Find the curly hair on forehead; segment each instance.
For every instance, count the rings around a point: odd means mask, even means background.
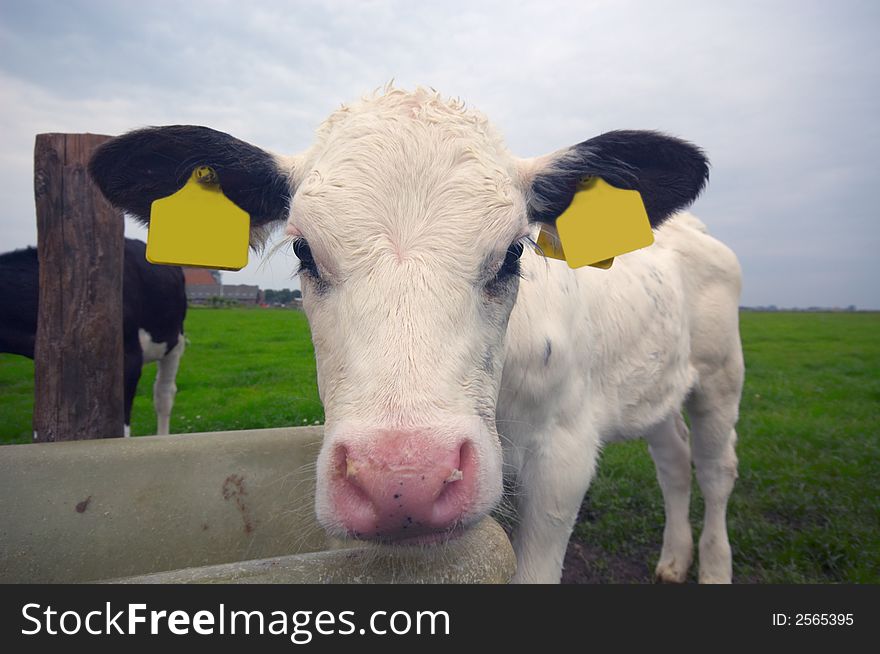
[[[458,98],[446,97],[436,90],[420,86],[411,91],[398,88],[389,83],[356,101],[343,105],[326,119],[319,127],[316,134],[319,142],[343,125],[351,125],[350,121],[366,116],[377,116],[389,119],[397,117],[407,118],[428,125],[434,125],[461,135],[481,135],[496,146],[503,147],[501,138],[485,115],[475,109],[468,107],[464,101]]]

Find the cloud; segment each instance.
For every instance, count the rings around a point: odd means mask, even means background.
[[[693,208],[716,234],[736,250],[744,264],[746,304],[852,304],[880,308],[876,259],[880,236],[872,192],[880,110],[879,47],[875,36],[880,7],[874,2],[810,3],[740,3],[603,1],[573,2],[236,2],[219,0],[209,3],[50,2],[4,3],[0,8],[0,119],[6,127],[0,158],[0,189],[6,202],[0,233],[3,250],[35,242],[32,189],[33,136],[46,131],[117,133],[146,124],[205,123],[271,150],[292,153],[307,147],[320,120],[341,104],[395,79],[400,86],[426,85],[467,100],[492,118],[516,154],[529,157],[567,146],[611,128],[656,128],[682,136],[704,147],[713,159],[711,186]],[[274,287],[290,286],[291,260],[272,260],[270,274],[253,266],[229,278]]]

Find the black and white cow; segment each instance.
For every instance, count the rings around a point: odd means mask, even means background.
[[[665,581],[684,581],[694,554],[688,513],[693,462],[706,505],[699,550],[701,582],[731,582],[731,557],[725,511],[737,472],[735,427],[744,372],[738,327],[739,265],[734,254],[683,209],[699,195],[708,177],[708,161],[695,145],[652,131],[609,132],[533,160],[514,157],[484,116],[428,90],[386,92],[342,108],[324,121],[311,148],[293,156],[275,155],[206,127],[176,126],[140,130],[105,143],[90,163],[93,177],[109,201],[148,222],[151,202],[179,190],[197,165],[212,165],[228,198],[250,213],[255,236],[274,223],[284,225],[301,264],[303,300],[315,347],[319,390],[326,414],[324,443],[317,464],[316,515],[330,533],[398,543],[422,543],[452,537],[491,511],[502,494],[502,475],[516,477],[518,523],[513,538],[518,564],[516,582],[558,582],[567,541],[604,443],[643,436],[648,440],[665,500],[667,522],[656,576]],[[618,257],[611,269],[569,268],[565,262],[542,258],[529,244],[568,207],[582,179],[590,177],[640,192],[657,239],[653,246]],[[691,436],[681,414],[683,406],[689,414]]]
[[[142,368],[145,363],[157,361],[158,369],[154,390],[154,404],[158,419],[157,434],[169,434],[170,416],[177,388],[175,382],[179,364],[185,345],[183,326],[187,305],[182,268],[149,264],[145,258],[145,244],[140,240],[125,239],[123,291],[123,328],[125,395],[125,435],[129,437],[132,406]],[[0,255],[0,351],[34,358],[38,311],[39,273],[37,249],[30,247]]]

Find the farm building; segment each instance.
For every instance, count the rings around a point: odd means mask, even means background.
[[[242,284],[238,285],[223,285],[221,288],[222,292],[221,295],[224,299],[234,301],[240,304],[257,304],[261,303],[262,297],[262,292],[257,285],[247,285]]]
[[[238,304],[251,305],[259,304],[262,299],[262,292],[257,285],[223,285],[220,271],[200,268],[184,267],[187,300],[191,304],[209,304],[215,301],[215,298],[222,298],[227,302],[233,302]]]

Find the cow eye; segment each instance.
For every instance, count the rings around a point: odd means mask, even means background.
[[[507,294],[512,287],[510,283],[512,280],[521,275],[521,270],[520,259],[524,249],[524,245],[522,241],[517,241],[512,244],[508,248],[503,262],[494,277],[486,283],[485,290],[491,297],[499,297]]]
[[[295,255],[300,261],[300,273],[307,273],[317,277],[319,276],[318,271],[309,246],[306,240],[302,238],[297,238],[293,243],[293,251]]]
[[[523,252],[524,247],[522,241],[517,241],[508,248],[504,261],[497,275],[499,278],[516,275],[520,275],[520,258]]]

